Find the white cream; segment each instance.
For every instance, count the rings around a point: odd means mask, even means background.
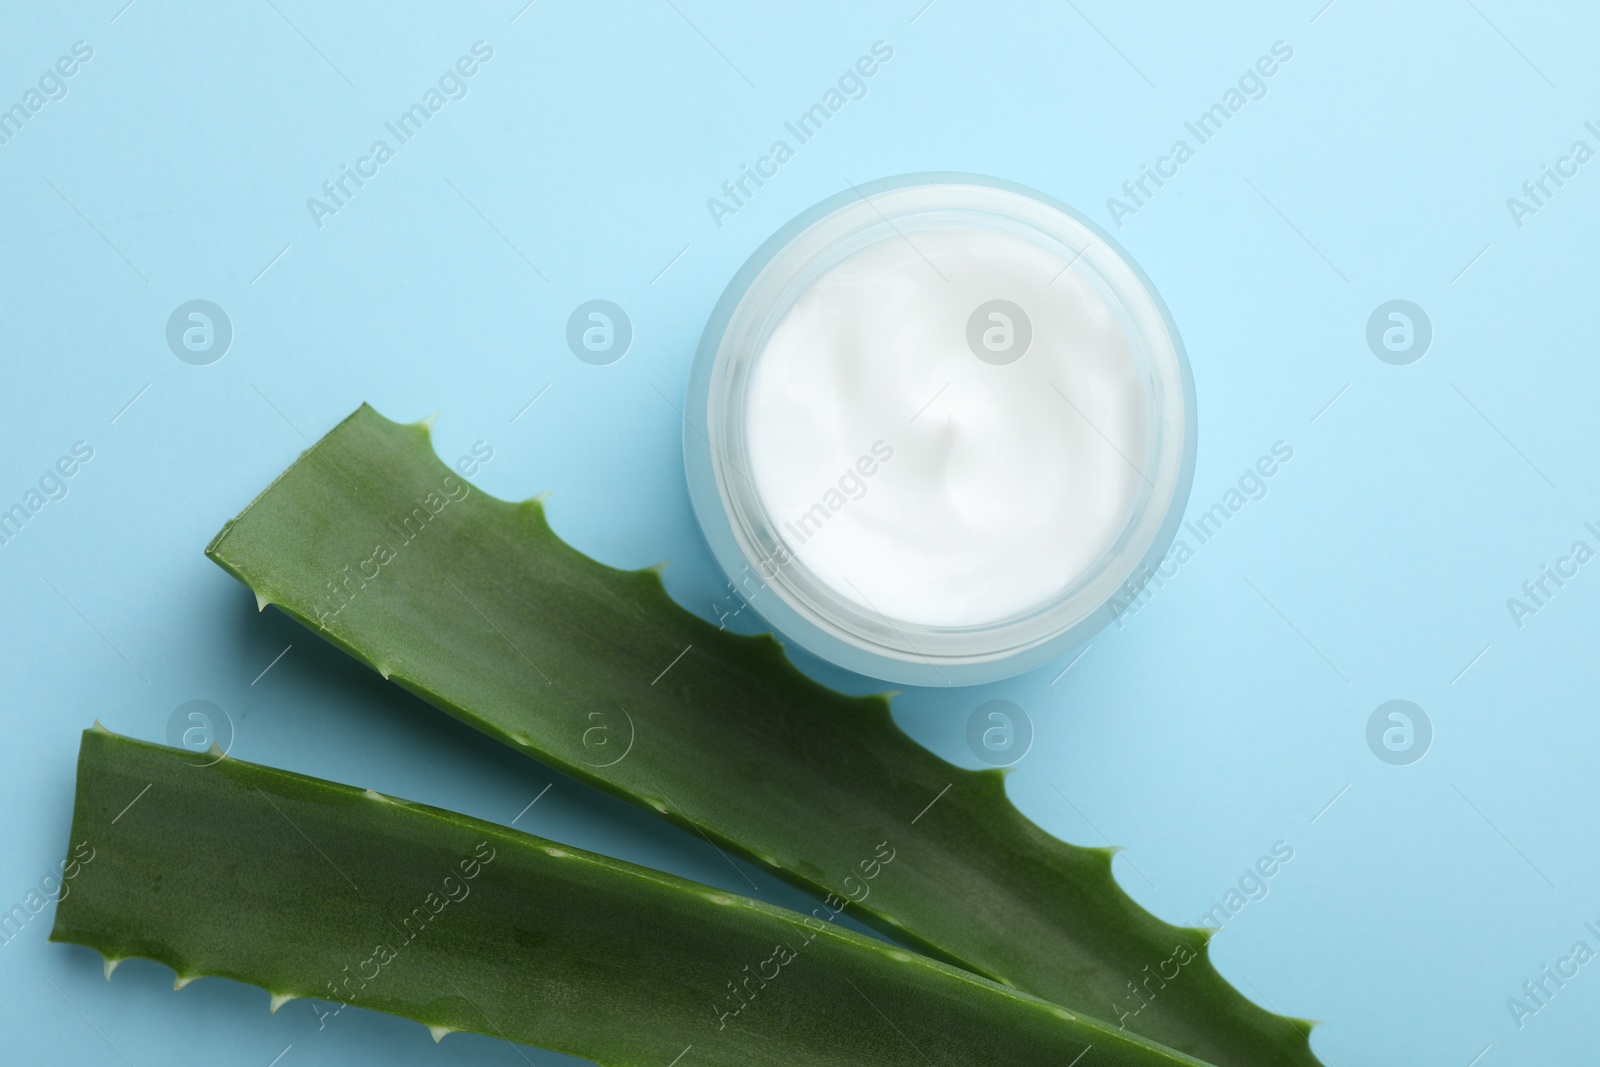
[[[1091,282],[1067,259],[1037,243],[993,229],[970,226],[908,232],[858,251],[816,279],[786,313],[755,360],[746,396],[747,471],[771,522],[799,563],[838,594],[887,619],[933,627],[969,627],[995,623],[1041,605],[1094,570],[1121,538],[1144,491],[1153,448],[1147,394],[1124,326]],[[997,351],[982,359],[969,344],[969,321],[980,306],[997,299],[1020,306],[1032,331],[1025,353],[1006,364],[1024,330],[1012,321],[1009,353],[1003,320],[979,317]]]

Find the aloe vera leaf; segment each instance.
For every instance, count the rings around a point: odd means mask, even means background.
[[[552,533],[537,500],[509,503],[476,491],[437,460],[426,424],[396,424],[363,405],[306,453],[214,538],[207,555],[254,590],[260,607],[271,603],[410,691],[530,756],[661,815],[817,894],[848,894],[855,915],[921,951],[1224,1067],[1307,1067],[1318,1063],[1308,1044],[1309,1024],[1270,1013],[1250,1002],[1218,975],[1204,951],[1209,932],[1172,926],[1141,910],[1114,882],[1110,850],[1075,847],[1043,833],[1008,802],[1001,772],[960,770],[915,743],[892,722],[886,697],[849,698],[805,678],[772,638],[721,631],[671,602],[655,570],[619,571],[583,556]],[[885,838],[899,851],[892,874],[866,884],[859,868]]]
[[[618,1065],[745,1065],[755,1062],[820,1065],[957,1063],[1064,1064],[1093,1048],[1093,1063],[1145,1067],[1180,1067],[1198,1062],[970,973],[794,912],[447,811],[229,758],[199,765],[190,753],[114,735],[96,724],[81,740],[71,840],[94,849],[58,908],[51,939],[91,946],[110,962],[140,956],[172,966],[181,984],[200,976],[223,976],[268,989],[274,1010],[291,997],[317,998],[323,1017],[350,1004],[418,1020],[435,1032],[472,1031]]]

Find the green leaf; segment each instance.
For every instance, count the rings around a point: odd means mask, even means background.
[[[98,727],[82,734],[71,842],[79,861],[60,902],[51,939],[91,946],[113,962],[140,956],[172,966],[181,985],[198,976],[223,976],[271,991],[273,1011],[290,998],[311,998],[322,1025],[349,1004],[410,1018],[428,1025],[437,1039],[452,1031],[472,1031],[619,1065],[746,1065],[759,1062],[822,1065],[958,1063],[1066,1064],[1092,1047],[1094,1064],[1175,1067],[1196,1062],[969,973],[797,913],[447,811],[232,759],[212,758],[116,736]],[[896,857],[885,844],[878,877],[890,878]]]
[[[696,831],[815,893],[859,893],[862,863],[885,838],[899,851],[892,875],[875,880],[851,911],[905,943],[962,967],[1225,1067],[1306,1067],[1317,1063],[1306,1040],[1310,1025],[1257,1008],[1218,975],[1204,952],[1208,933],[1163,923],[1137,906],[1114,884],[1110,851],[1069,846],[1032,825],[1007,801],[1001,771],[963,771],[920,747],[894,726],[885,697],[853,698],[832,691],[800,675],[774,639],[723,632],[672,603],[654,570],[621,572],[583,556],[554,536],[537,501],[510,504],[477,491],[437,460],[425,425],[399,425],[363,406],[306,453],[215,538],[207,554],[256,593],[405,688],[536,759]]]

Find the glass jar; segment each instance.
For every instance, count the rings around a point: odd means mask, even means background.
[[[1169,551],[1187,501],[1193,470],[1196,435],[1194,387],[1183,346],[1169,313],[1144,274],[1111,238],[1082,215],[1045,195],[1006,181],[969,174],[923,173],[864,183],[819,203],[780,229],[749,258],[720,297],[702,334],[686,393],[684,440],[687,477],[695,512],[716,559],[744,599],[785,638],[850,671],[899,683],[941,686],[975,684],[1011,676],[1066,656],[1112,619]],[[926,623],[881,613],[854,590],[842,590],[807,567],[750,476],[751,380],[775,330],[813,284],[850,258],[885,241],[906,241],[951,228],[995,233],[1051,253],[1093,293],[1119,329],[1119,349],[1132,364],[1124,369],[1140,395],[1126,398],[1141,415],[1139,481],[1123,518],[1094,559],[1023,608],[971,623]]]

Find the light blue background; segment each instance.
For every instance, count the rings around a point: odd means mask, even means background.
[[[435,442],[448,461],[483,439],[496,451],[477,484],[513,499],[547,492],[555,530],[583,551],[620,567],[665,561],[671,594],[708,619],[722,587],[686,502],[676,404],[702,320],[738,264],[777,226],[848,182],[926,168],[983,171],[1037,187],[1112,225],[1104,203],[1280,39],[1295,56],[1117,235],[1160,288],[1188,344],[1202,413],[1192,512],[1207,507],[1279,439],[1295,458],[1123,628],[1099,636],[1079,661],[978,690],[905,692],[893,711],[916,739],[967,767],[966,718],[982,700],[1003,696],[1028,710],[1038,736],[1008,784],[1021,810],[1068,841],[1126,846],[1114,869],[1129,894],[1164,919],[1192,923],[1279,839],[1296,854],[1213,943],[1219,969],[1263,1005],[1323,1021],[1312,1042],[1331,1066],[1579,1063],[1594,1058],[1600,963],[1587,967],[1519,1031],[1505,1003],[1600,919],[1594,703],[1600,564],[1589,564],[1519,631],[1505,602],[1597,520],[1593,232],[1600,219],[1600,163],[1590,164],[1519,230],[1504,202],[1600,119],[1594,16],[1569,6],[1485,0],[1179,5],[806,2],[783,11],[705,0],[594,5],[562,0],[341,11],[302,0],[221,4],[104,1],[89,5],[5,4],[0,20],[0,105],[10,106],[78,39],[95,57],[0,152],[0,350],[4,371],[0,506],[10,506],[78,439],[96,455],[0,554],[5,713],[0,905],[16,903],[65,853],[78,731],[92,721],[154,741],[183,701],[214,700],[237,724],[235,755],[508,822],[554,780],[519,827],[742,891],[746,884],[702,842],[537,767],[396,690],[252,598],[200,554],[211,535],[305,447],[363,400],[401,421],[440,411]],[[351,1010],[319,1028],[304,1002],[268,1016],[264,991],[213,979],[172,994],[166,968],[133,960],[107,985],[93,952],[45,943],[53,908],[0,948],[0,1017],[14,1062],[247,1065],[557,1062],[552,1055],[458,1034],[436,1049],[418,1024]],[[339,214],[317,229],[304,203],[481,38],[495,57]],[[880,39],[895,58],[720,230],[704,203]],[[591,367],[564,346],[567,314],[597,296],[627,308],[636,338],[620,363]],[[1421,704],[1436,730],[1431,752],[1410,767],[1381,763],[1364,740],[1368,715],[1392,697]],[[220,363],[191,367],[166,348],[167,316],[194,297],[226,308],[236,337]],[[1420,363],[1391,367],[1366,347],[1367,316],[1392,297],[1425,307],[1436,335]],[[743,868],[773,901],[799,899],[757,868]],[[879,687],[804,662],[818,676],[861,692]]]

